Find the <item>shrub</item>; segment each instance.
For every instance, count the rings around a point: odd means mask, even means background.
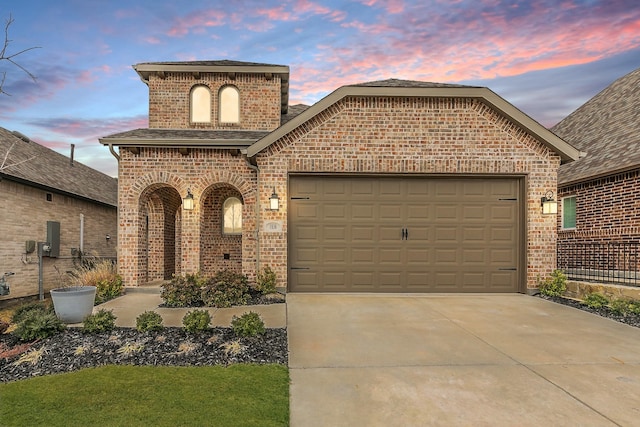
[[[561,296],[565,293],[566,289],[566,275],[560,270],[555,270],[551,275],[551,277],[547,278],[539,283],[539,289],[541,294],[548,296]]]
[[[211,318],[209,312],[205,310],[195,310],[187,312],[183,319],[183,325],[186,331],[190,333],[194,333],[203,332],[208,330],[210,326]]]
[[[24,312],[13,333],[17,337],[24,341],[46,338],[56,334],[64,330],[66,326],[56,316],[53,312],[49,311],[33,310]]]
[[[97,313],[91,315],[86,318],[83,324],[83,332],[88,333],[98,333],[112,331],[115,327],[115,323],[116,317],[111,310],[100,309]]]
[[[152,311],[145,311],[136,318],[136,329],[141,332],[159,331],[163,329],[163,320],[160,314],[156,312]]]
[[[96,290],[95,305],[101,304],[121,295],[124,288],[122,278],[117,272],[116,264],[107,259],[85,258],[82,262],[71,274],[73,278],[72,283],[73,286],[95,286]]]
[[[263,321],[258,313],[252,312],[245,313],[239,317],[234,316],[231,323],[233,331],[237,337],[251,337],[264,334],[265,332],[265,326]]]
[[[621,315],[628,315],[633,314],[640,315],[640,301],[630,299],[622,298],[623,299],[618,299],[611,302],[610,307],[611,311],[616,314]]]
[[[257,278],[256,289],[263,294],[275,293],[276,289],[277,277],[274,271],[268,266],[266,266],[257,274]]]
[[[583,304],[591,308],[596,309],[601,308],[608,305],[609,301],[607,297],[601,294],[595,293],[589,293],[584,299]]]
[[[206,280],[198,274],[188,274],[184,276],[174,276],[170,282],[162,285],[161,297],[166,307],[191,307],[202,306],[201,291],[202,287],[206,284]]]
[[[19,306],[13,313],[11,319],[11,323],[17,324],[21,322],[29,313],[34,311],[44,313],[53,313],[52,307],[41,302],[30,302]]]
[[[202,300],[206,306],[217,307],[230,307],[236,305],[245,305],[250,297],[248,293],[249,289],[247,276],[227,270],[223,270],[215,275],[202,290],[201,294]]]

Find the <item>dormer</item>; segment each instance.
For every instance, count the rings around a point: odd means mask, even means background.
[[[167,62],[142,63],[132,66],[149,89],[149,127],[163,129],[258,130],[271,131],[280,126],[282,115],[287,114],[288,102],[289,66],[223,60],[217,61]]]

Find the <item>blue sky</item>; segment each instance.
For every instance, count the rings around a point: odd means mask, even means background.
[[[640,4],[635,0],[563,0],[517,1],[495,0],[359,0],[349,1],[269,0],[211,1],[113,0],[0,0],[0,19],[3,25],[10,16],[15,20],[9,28],[8,54],[38,46],[15,59],[38,78],[35,83],[16,66],[0,61],[0,72],[7,72],[3,89],[11,95],[0,95],[0,126],[24,133],[37,142],[68,155],[72,143],[76,145],[75,159],[115,177],[117,170],[116,161],[97,139],[114,133],[147,126],[148,91],[131,66],[139,62],[229,59],[287,65],[291,67],[290,102],[312,104],[341,85],[390,78],[487,86],[545,126],[552,126],[616,79],[640,67]]]

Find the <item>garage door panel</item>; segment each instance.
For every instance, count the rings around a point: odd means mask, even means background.
[[[291,291],[380,292],[513,292],[518,290],[522,228],[519,222],[524,203],[518,200],[521,182],[513,178],[447,178],[306,176],[291,178],[289,214],[289,285]]]

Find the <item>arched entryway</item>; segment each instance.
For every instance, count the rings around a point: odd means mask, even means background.
[[[243,196],[238,189],[231,185],[224,183],[211,184],[203,193],[202,213],[200,228],[200,272],[206,276],[211,276],[222,270],[229,270],[239,273],[243,273],[242,262],[242,242],[243,222],[245,211]]]
[[[181,245],[181,206],[182,200],[178,191],[171,187],[163,184],[156,184],[147,188],[141,195],[139,202],[139,251],[138,256],[139,276],[139,284],[170,279],[174,273],[180,273]]]

